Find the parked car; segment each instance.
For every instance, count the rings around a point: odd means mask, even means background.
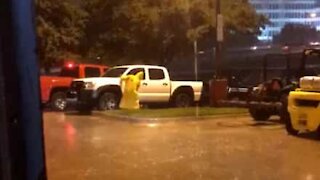
[[[40,78],[41,93],[42,103],[46,105],[50,105],[52,109],[57,111],[61,111],[65,110],[67,106],[66,95],[73,79],[78,78],[98,77],[104,74],[108,68],[107,66],[96,65],[90,64],[84,64],[66,63],[62,68],[59,76],[55,76],[41,75]]]
[[[118,109],[122,94],[122,91],[120,85],[120,77],[124,75],[134,75],[139,72],[144,72],[145,76],[141,83],[139,90],[139,98],[140,102],[145,104],[152,103],[169,103],[173,106],[178,107],[189,107],[200,100],[203,84],[202,82],[188,81],[171,81],[169,73],[165,67],[145,65],[130,65],[126,66],[120,66],[109,69],[103,77],[95,78],[89,78],[77,79],[72,82],[70,94],[68,93],[68,101],[76,103],[80,111],[86,111],[91,110],[96,107],[100,110],[109,110]]]

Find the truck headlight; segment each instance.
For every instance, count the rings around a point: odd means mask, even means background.
[[[262,88],[260,87],[253,87],[253,92],[256,92],[260,90]]]
[[[94,89],[95,85],[95,83],[91,82],[85,82],[84,86],[86,90],[87,89]]]

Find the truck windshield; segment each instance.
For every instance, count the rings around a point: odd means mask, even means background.
[[[111,69],[110,69],[105,73],[103,77],[119,77],[128,69],[126,68],[113,68]]]
[[[60,75],[62,77],[69,77],[78,78],[79,76],[79,67],[75,67],[71,68],[67,67],[63,67],[65,68],[62,68]]]

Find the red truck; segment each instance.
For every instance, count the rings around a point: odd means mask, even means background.
[[[56,76],[49,76],[45,75],[40,77],[41,92],[42,104],[50,106],[52,110],[59,111],[64,111],[67,107],[66,94],[70,86],[73,79],[78,78],[99,77],[103,75],[108,68],[107,66],[88,64],[76,64],[71,62],[67,62],[61,69],[60,75]]]

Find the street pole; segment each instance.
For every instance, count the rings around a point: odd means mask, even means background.
[[[216,0],[216,8],[215,12],[216,22],[216,39],[215,56],[215,72],[216,78],[220,78],[221,74],[221,67],[222,51],[223,33],[223,20],[221,12],[221,2],[220,0]]]
[[[199,55],[198,48],[198,43],[197,39],[195,40],[194,41],[194,67],[195,75],[195,79],[197,82],[199,78],[198,75],[198,53]],[[199,107],[197,104],[196,108],[196,112],[195,112],[197,119],[199,116]]]
[[[198,44],[196,39],[194,42],[194,68],[195,76],[195,80],[198,81]]]

